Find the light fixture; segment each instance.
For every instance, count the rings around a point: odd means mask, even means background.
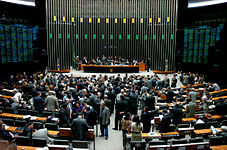
[[[199,2],[189,3],[188,8],[202,7],[205,6],[213,5],[217,4],[226,3],[227,1],[227,0],[211,0],[209,1]]]
[[[22,5],[31,6],[35,7],[35,1],[32,2],[32,1],[16,0],[0,0],[1,1],[12,3]]]

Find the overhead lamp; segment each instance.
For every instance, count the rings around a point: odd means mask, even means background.
[[[1,1],[12,3],[22,5],[30,6],[35,7],[36,5],[35,6],[35,1],[33,2],[21,0],[0,0]]]
[[[214,5],[218,4],[225,3],[227,2],[227,0],[211,0],[209,1],[199,2],[189,3],[188,8],[202,7],[205,6]]]

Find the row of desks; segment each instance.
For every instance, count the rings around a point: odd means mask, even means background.
[[[3,113],[1,114],[0,115],[1,117],[5,117],[14,118],[20,118],[21,119],[25,116],[27,115],[12,114],[10,113]],[[36,117],[36,121],[47,121],[47,117],[39,117],[33,116],[31,117]]]
[[[19,127],[12,126],[9,126],[6,130],[6,131],[15,132],[15,131],[18,132],[22,132],[22,130],[15,130]],[[53,136],[57,137],[59,133],[59,131],[56,131],[48,130],[48,133]]]

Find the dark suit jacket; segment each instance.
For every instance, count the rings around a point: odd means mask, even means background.
[[[79,118],[77,118],[73,120],[71,126],[71,127],[73,134],[73,139],[78,140],[86,140],[86,138],[88,130],[88,125],[85,119]]]
[[[59,126],[63,126],[64,125],[69,126],[70,122],[70,113],[68,109],[66,110],[65,111],[62,107],[61,110],[59,112],[59,117],[60,123],[59,121]]]
[[[45,101],[42,97],[38,96],[34,97],[34,98],[33,102],[34,100],[34,104],[35,110],[39,111],[43,111],[45,106]]]
[[[220,115],[227,115],[227,103],[225,102],[221,102],[223,103],[218,103],[216,106],[215,110],[215,114]]]

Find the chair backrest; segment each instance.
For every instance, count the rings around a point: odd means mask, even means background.
[[[189,128],[190,126],[190,124],[178,124],[178,128]]]
[[[35,126],[32,128],[37,129],[43,129],[44,127],[43,123],[39,122],[33,122],[33,126]]]
[[[32,116],[38,116],[38,111],[34,110],[28,110],[28,113]]]
[[[4,111],[4,107],[2,106],[0,106],[0,110]]]
[[[185,139],[174,139],[172,143],[173,144],[186,144],[187,142],[187,140]]]
[[[54,142],[54,144],[59,145],[69,145],[69,141],[67,140],[59,140],[55,139]]]
[[[222,145],[223,143],[223,138],[224,140],[223,136],[211,136],[209,139],[210,146]]]
[[[45,138],[32,138],[32,145],[38,147],[45,147],[47,144],[47,142]]]
[[[190,143],[197,143],[204,142],[204,139],[201,137],[195,137],[197,138],[192,138],[190,139]]]
[[[131,149],[140,150],[146,150],[146,141],[131,141],[130,143],[130,147]]]
[[[207,124],[206,128],[210,128],[211,126],[215,126],[213,127],[217,128],[219,123],[218,121],[209,121],[211,122],[207,122]]]
[[[17,112],[18,110],[18,114],[23,115],[27,115],[28,113],[29,112],[25,109],[18,109]]]
[[[48,128],[46,129],[51,130],[58,131],[58,125],[55,123],[45,123],[45,128]]]
[[[160,140],[158,141],[149,141],[149,146],[158,145],[166,145],[168,143],[164,140]]]
[[[195,130],[204,129],[206,128],[206,124],[204,123],[198,123],[200,124],[195,124],[194,127]]]
[[[169,129],[168,131],[171,132],[175,132],[176,130],[176,125],[170,124]]]
[[[73,140],[72,143],[73,148],[88,148],[88,141],[83,141]]]
[[[19,120],[15,120],[15,126],[18,127],[25,127],[26,125],[26,121]]]
[[[54,115],[53,114],[53,112],[47,111],[43,111],[41,115],[41,116],[46,117]]]
[[[5,113],[12,113],[13,115],[14,111],[13,108],[9,107],[5,107]]]
[[[2,119],[3,123],[9,126],[14,126],[14,120],[12,119],[3,119],[3,121]]]
[[[16,139],[16,144],[18,145],[25,146],[29,146],[30,145],[29,138],[30,137],[24,136],[18,136]]]
[[[227,126],[227,120],[223,120],[222,122],[222,126]]]

